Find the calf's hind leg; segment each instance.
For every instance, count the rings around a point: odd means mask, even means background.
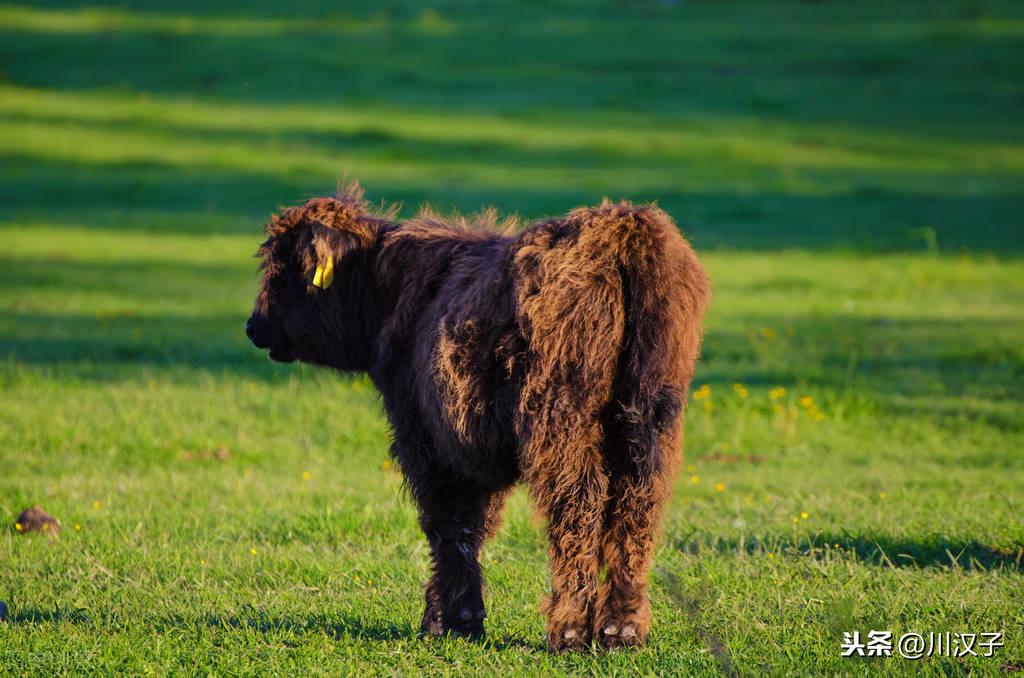
[[[660,527],[664,506],[670,494],[673,472],[680,455],[680,424],[674,396],[668,406],[662,409],[661,416],[645,422],[629,416],[617,417],[620,427],[612,427],[606,445],[606,454],[613,470],[601,539],[601,550],[605,573],[595,617],[594,632],[600,643],[608,649],[642,644],[650,626],[650,608],[648,596],[648,576]]]
[[[622,476],[612,482],[611,516],[602,535],[602,558],[606,569],[605,579],[601,587],[594,626],[594,633],[603,646],[610,649],[641,644],[645,640],[650,622],[647,578],[653,555],[662,509],[662,493],[652,482]]]
[[[608,479],[598,448],[591,441],[599,437],[599,426],[596,422],[563,428],[574,433],[546,447],[546,454],[534,457],[525,475],[536,503],[548,521],[548,529],[552,592],[543,607],[548,617],[547,636],[549,647],[556,651],[583,649],[592,639],[593,616],[598,592],[600,560],[600,533],[604,507],[607,500]]]

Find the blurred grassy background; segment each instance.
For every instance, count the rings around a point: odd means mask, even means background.
[[[65,522],[59,541],[0,532],[0,594],[12,617],[0,627],[0,672],[117,671],[186,672],[626,672],[683,673],[988,672],[1024,660],[1022,594],[1024,250],[1024,10],[1015,2],[662,2],[411,3],[235,2],[0,5],[0,465],[0,519],[38,501]],[[544,652],[536,603],[546,587],[543,535],[522,494],[514,497],[506,527],[487,553],[490,642],[417,642],[414,636],[427,557],[412,510],[386,460],[387,431],[368,382],[268,363],[240,333],[257,285],[253,254],[270,211],[331,190],[342,177],[363,180],[372,200],[472,211],[489,204],[531,219],[611,196],[657,201],[675,216],[707,262],[716,291],[699,378],[709,396],[690,403],[687,455],[654,578],[655,629],[648,650],[611,656],[551,657]],[[863,663],[838,657],[842,630],[1007,632],[999,657]]]

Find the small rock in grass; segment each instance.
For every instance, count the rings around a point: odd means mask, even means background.
[[[61,528],[60,522],[55,518],[44,511],[40,506],[37,505],[23,511],[16,520],[14,527],[17,532],[24,533],[37,531],[52,534],[56,534],[60,532]]]

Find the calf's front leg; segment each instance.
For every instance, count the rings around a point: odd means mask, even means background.
[[[411,485],[420,510],[420,523],[430,545],[433,572],[426,586],[426,605],[421,626],[423,635],[438,636],[449,633],[472,638],[483,637],[486,614],[482,594],[482,578],[479,555],[483,542],[497,527],[505,493],[490,491],[468,482],[463,483],[435,476],[430,479],[419,478]]]

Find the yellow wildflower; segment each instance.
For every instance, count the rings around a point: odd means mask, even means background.
[[[19,532],[23,531],[24,529],[23,525],[19,522],[15,522],[15,530]]]
[[[76,523],[74,526],[75,531],[81,531],[81,529],[82,529],[80,524]]]
[[[814,405],[813,399],[809,396],[804,396],[799,399],[799,403],[802,407],[809,408]]]
[[[700,477],[697,475],[692,475],[690,479],[691,483],[694,484],[698,484],[700,481]]]
[[[255,547],[254,547],[250,549],[250,553],[252,556],[256,556],[257,555],[257,551]]]
[[[311,479],[312,475],[310,471],[303,471],[302,474],[302,479],[303,481],[307,481]]]
[[[101,508],[102,504],[101,502],[97,500],[98,501],[94,501],[92,505],[94,509],[98,509],[97,510]]]
[[[702,384],[693,394],[694,400],[705,400],[711,396],[711,387],[707,384]]]
[[[783,387],[778,387],[770,390],[768,394],[771,400],[777,400],[785,397],[786,393],[786,389]]]
[[[725,491],[726,487],[724,483],[720,482],[715,485],[715,490],[720,493]]]
[[[806,520],[809,518],[809,514],[806,512],[801,512],[800,517],[802,518],[800,519]]]
[[[733,383],[733,389],[742,399],[746,399],[748,397],[749,393],[748,389],[742,384],[738,383]]]
[[[386,471],[391,470],[393,467],[393,462],[390,460],[385,460],[382,464],[382,469]]]

